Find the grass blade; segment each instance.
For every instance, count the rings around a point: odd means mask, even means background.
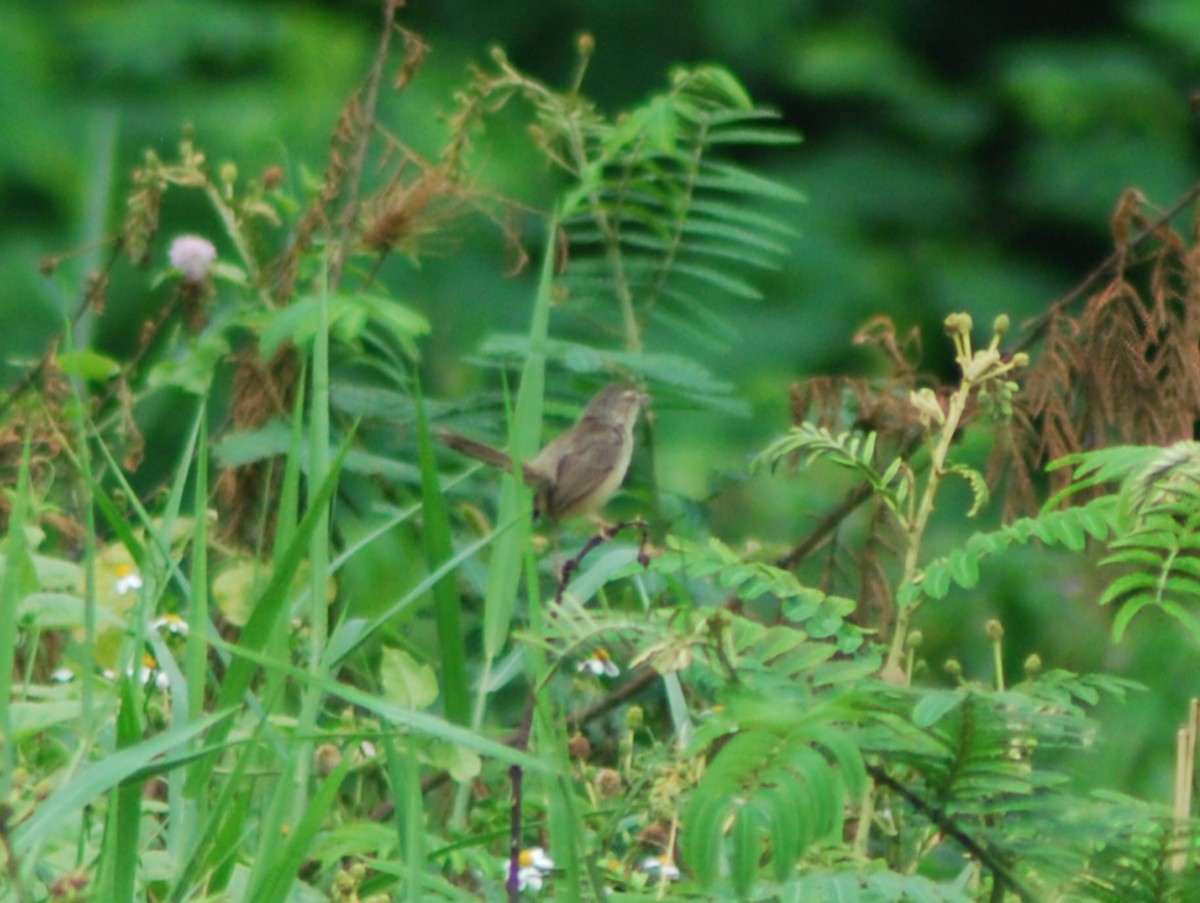
[[[329,809],[336,798],[344,778],[354,763],[353,755],[343,755],[338,765],[323,781],[318,791],[308,803],[302,817],[289,838],[278,860],[270,864],[270,878],[260,892],[247,897],[259,903],[279,903],[287,898],[290,890]]]
[[[32,564],[29,560],[26,533],[29,515],[29,471],[31,443],[27,433],[23,446],[16,494],[9,522],[9,532],[4,545],[5,565],[0,583],[0,801],[12,798],[12,780],[17,760],[17,744],[13,733],[12,703],[18,616],[18,604],[23,595]],[[15,862],[9,862],[9,870],[16,880],[19,873]],[[8,858],[15,858],[20,852],[14,849]]]
[[[97,864],[99,897],[113,903],[133,900],[139,857],[139,832],[141,824],[141,802],[144,779],[133,776],[121,782],[113,789],[111,803],[107,816],[101,856]],[[127,749],[136,745],[142,734],[142,721],[140,715],[140,694],[136,692],[135,677],[125,676],[119,682],[121,706],[117,719],[117,744],[119,749]]]
[[[353,436],[348,436],[329,472],[314,495],[311,506],[302,519],[282,556],[275,561],[271,578],[253,607],[253,612],[239,638],[242,649],[252,651],[265,649],[287,609],[290,589],[312,534],[324,520],[325,509],[333,495],[342,463]],[[243,655],[232,661],[217,695],[216,709],[221,710],[237,707],[248,688],[258,666],[254,660]],[[215,758],[204,765],[198,765],[189,776],[187,791],[191,796],[199,793],[215,765]],[[233,725],[231,721],[221,723],[209,738],[210,745],[219,746]]]
[[[13,834],[13,850],[19,855],[29,852],[63,821],[70,818],[100,795],[106,793],[124,781],[136,776],[155,759],[174,748],[185,746],[195,737],[219,724],[230,722],[229,712],[223,711],[190,724],[183,728],[172,728],[129,747],[121,749],[102,759],[85,764],[42,803],[28,820],[17,827]]]
[[[469,686],[466,670],[466,652],[462,626],[461,601],[453,581],[442,579],[431,586],[440,652],[444,707],[448,719],[459,724],[467,724],[470,716]],[[419,463],[421,472],[423,496],[425,550],[430,571],[435,571],[454,556],[449,522],[435,459],[433,445],[420,388],[417,382],[414,393]]]

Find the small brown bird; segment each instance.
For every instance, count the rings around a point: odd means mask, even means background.
[[[649,400],[646,395],[628,386],[612,385],[596,395],[573,426],[548,444],[531,460],[521,465],[524,480],[535,494],[535,517],[543,514],[555,521],[590,514],[603,506],[621,485],[629,468],[634,445],[633,431],[640,410]],[[509,454],[446,429],[436,434],[443,443],[461,453],[509,472],[513,472],[513,461]]]

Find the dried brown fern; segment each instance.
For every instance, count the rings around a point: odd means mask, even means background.
[[[318,235],[323,232],[333,247],[328,276],[330,288],[336,288],[354,243],[351,234],[358,221],[361,182],[375,125],[379,91],[395,34],[410,35],[395,23],[395,13],[402,3],[384,2],[384,19],[376,52],[365,82],[353,93],[340,113],[330,141],[330,149],[320,188],[300,220],[290,248],[274,265],[274,297],[281,302],[293,297],[301,256],[312,248]],[[425,54],[425,44],[406,37],[406,52],[396,83],[398,88],[407,86]]]
[[[396,24],[396,14],[403,0],[385,0],[379,44],[364,82],[355,90],[338,115],[320,187],[300,219],[288,248],[270,267],[271,295],[277,305],[287,304],[296,295],[302,256],[322,240],[329,248],[323,290],[336,291],[351,255],[365,248],[381,255],[418,232],[418,219],[443,184],[433,169],[422,169],[417,179],[406,182],[407,159],[400,160],[387,186],[371,199],[363,196],[364,175],[379,128],[377,110],[381,87],[397,34],[402,40],[403,50],[393,85],[397,91],[408,86],[429,49],[416,34]],[[268,362],[259,358],[256,347],[240,351],[233,381],[230,422],[235,430],[252,430],[273,417],[286,416],[293,406],[299,386],[299,366],[295,350],[285,344]],[[271,501],[278,489],[278,473],[267,460],[223,470],[216,483],[217,497],[223,508],[222,523],[228,539],[249,538],[256,513],[276,511]],[[387,143],[381,156],[386,166],[393,145]],[[264,526],[268,536],[274,531],[273,517],[268,517]]]
[[[993,453],[988,468],[988,485],[1003,488],[1005,519],[1033,511],[1044,494],[1045,465],[1068,454],[1112,444],[1166,444],[1194,436],[1200,419],[1200,244],[1195,233],[1184,236],[1171,226],[1174,219],[1200,198],[1198,183],[1166,211],[1154,216],[1143,194],[1131,189],[1119,199],[1111,223],[1114,251],[1070,292],[1047,307],[1045,314],[1027,324],[1016,349],[1033,355],[1008,418],[995,426]],[[871,344],[883,351],[891,371],[879,381],[852,377],[815,377],[791,387],[793,422],[812,420],[835,431],[852,427],[876,432],[882,455],[910,457],[919,447],[920,427],[907,393],[934,380],[918,375],[919,342],[911,333],[901,341],[887,318],[875,318],[856,335],[855,344]],[[855,488],[778,562],[792,568],[821,547],[871,494],[865,485]],[[863,597],[886,622],[888,603],[871,589],[878,551],[886,550],[885,524],[875,516],[858,556]],[[1049,490],[1056,491],[1069,476],[1064,470],[1049,473]],[[933,385],[939,396],[949,388]],[[980,413],[969,410],[964,423]]]
[[[1015,400],[1013,420],[994,456],[990,477],[1006,476],[1009,491],[1005,513],[1024,513],[1036,506],[1035,478],[1050,461],[1071,453],[1113,444],[1166,444],[1193,436],[1200,413],[1200,251],[1194,235],[1185,238],[1172,228],[1169,220],[1197,197],[1200,187],[1192,190],[1167,213],[1150,222],[1145,212],[1146,200],[1138,191],[1127,191],[1119,201],[1112,222],[1114,253],[1082,283],[1088,287],[1054,304],[1031,328],[1026,345],[1040,342],[1020,393]],[[1054,473],[1051,488],[1066,479],[1066,473]],[[1072,316],[1070,306],[1081,302],[1081,312]]]
[[[280,349],[270,361],[263,361],[255,349],[247,348],[237,354],[230,408],[230,425],[235,430],[250,430],[276,418],[288,418],[294,402],[300,375],[300,363],[294,348],[289,345]],[[275,502],[280,486],[281,468],[273,467],[268,460],[226,469],[219,474],[215,486],[216,497],[221,513],[220,521],[224,536],[228,541],[253,543],[258,539],[259,517],[267,540],[273,537],[278,510]]]

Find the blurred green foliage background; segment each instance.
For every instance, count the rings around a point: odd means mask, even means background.
[[[967,310],[983,325],[1003,311],[1019,323],[1068,290],[1109,251],[1108,220],[1123,190],[1135,186],[1164,209],[1196,179],[1199,126],[1188,97],[1200,83],[1200,4],[1190,0],[1066,3],[938,0],[743,0],[567,0],[521,4],[499,0],[411,0],[400,18],[433,48],[411,89],[385,101],[383,118],[416,149],[436,154],[457,84],[498,44],[519,67],[554,83],[567,83],[575,64],[575,37],[586,30],[597,42],[583,92],[615,111],[660,89],[675,62],[715,62],[731,68],[758,101],[775,107],[806,142],[752,162],[809,197],[792,215],[800,235],[784,268],[760,281],[766,300],[738,311],[738,340],[711,354],[710,367],[735,381],[755,413],[745,421],[663,411],[661,471],[673,475],[672,491],[701,499],[720,470],[735,470],[788,422],[786,386],[807,373],[864,371],[872,362],[848,342],[867,318],[880,313],[922,329],[932,366],[946,368],[940,322],[952,310]],[[276,163],[298,184],[321,167],[338,111],[362,76],[377,38],[378,3],[136,0],[10,1],[0,8],[0,312],[0,355],[8,381],[40,354],[77,302],[83,277],[106,253],[100,241],[118,223],[130,173],[146,147],[171,158],[185,123],[215,165],[229,159],[253,175]],[[1112,669],[1155,687],[1110,717],[1124,742],[1097,752],[1120,785],[1164,797],[1175,721],[1183,717],[1195,653],[1178,635],[1146,625],[1113,650],[1087,562],[1065,567],[1049,556],[1028,552],[989,582],[993,598],[957,601],[970,616],[928,626],[932,655],[986,656],[981,623],[998,612],[1008,626],[1013,667],[1035,649],[1053,666]],[[505,278],[501,239],[480,229],[452,248],[433,248],[419,269],[394,261],[388,284],[434,323],[425,355],[432,394],[465,395],[486,379],[467,362],[471,351],[494,330],[525,328],[532,275]],[[551,197],[553,175],[518,135],[491,134],[484,163],[491,189],[536,205]],[[82,338],[117,356],[133,347],[148,299],[136,274],[115,274],[106,315],[88,324]],[[727,533],[784,540],[803,528],[786,506],[760,509],[752,496],[734,493],[721,499]],[[162,235],[201,230],[208,210],[169,206]],[[38,274],[39,257],[74,249],[79,252],[50,279]],[[819,509],[824,499],[798,499],[784,493],[785,503]]]

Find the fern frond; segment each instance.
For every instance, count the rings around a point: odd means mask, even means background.
[[[567,373],[606,379],[617,373],[636,374],[654,385],[656,398],[664,394],[679,393],[691,408],[701,407],[737,416],[748,416],[749,408],[745,402],[732,396],[733,384],[716,376],[712,371],[694,358],[679,355],[607,350],[579,342],[551,339],[545,343],[545,358]],[[486,339],[481,347],[481,353],[491,364],[518,365],[527,358],[531,348],[527,335],[493,334]]]
[[[767,595],[772,596],[792,628],[801,627],[811,636],[835,640],[840,651],[847,652],[857,650],[863,644],[863,631],[844,620],[855,608],[854,600],[826,593],[801,583],[792,572],[762,562],[744,561],[736,551],[713,537],[703,545],[669,537],[667,552],[650,563],[653,572],[692,584],[702,583],[712,588],[735,594],[743,601],[752,601]],[[757,640],[747,639],[746,647]],[[704,598],[704,593],[697,593],[697,598]]]
[[[723,353],[737,337],[738,329],[733,320],[722,315],[712,308],[697,302],[689,296],[674,292],[669,286],[663,294],[673,302],[670,308],[662,307],[656,309],[655,316],[657,322],[673,334],[689,340],[714,352]]]
[[[1022,518],[997,531],[972,534],[963,546],[925,565],[917,581],[902,589],[898,602],[903,605],[910,605],[920,596],[936,599],[944,598],[953,584],[969,590],[978,583],[981,563],[1013,546],[1024,546],[1036,541],[1048,546],[1062,546],[1075,551],[1083,549],[1089,539],[1103,541],[1118,532],[1120,524],[1118,505],[1115,496],[1102,496],[1082,506],[1057,510],[1047,510],[1035,517]]]
[[[936,803],[949,811],[979,815],[1011,809],[1015,797],[1027,797],[1058,780],[1049,772],[1031,770],[1023,759],[1021,744],[1024,737],[1031,739],[1036,735],[1034,714],[1030,712],[1021,720],[1014,717],[1015,713],[973,691],[962,690],[951,694],[939,693],[927,695],[913,710],[914,724],[925,729],[941,750],[939,754],[926,758],[917,766]],[[937,701],[936,707],[926,705],[932,699]],[[919,715],[928,723],[924,725],[917,721]]]
[[[756,879],[761,867],[769,864],[777,881],[786,879],[805,850],[816,841],[840,834],[845,804],[857,798],[865,784],[865,769],[857,749],[838,728],[817,718],[802,718],[797,722],[785,718],[783,727],[764,725],[738,731],[725,739],[684,809],[681,849],[684,859],[704,886],[716,884],[721,861],[727,862],[735,892],[744,897]]]
[[[679,315],[680,301],[703,306],[721,297],[755,301],[762,295],[748,277],[754,271],[777,267],[788,247],[782,240],[795,234],[788,224],[764,211],[763,200],[790,205],[804,199],[799,193],[732,163],[730,154],[742,148],[796,143],[798,136],[777,126],[778,114],[755,105],[730,73],[713,66],[673,72],[670,89],[611,123],[590,122],[580,152],[586,161],[579,173],[581,185],[566,198],[563,224],[572,255],[563,281],[573,305],[589,315],[612,324],[613,296],[617,297],[623,318],[621,329],[628,345],[653,317]],[[752,199],[758,209],[747,210]]]
[[[1200,621],[1196,610],[1189,610],[1184,603],[1196,606],[1200,599],[1200,512],[1194,506],[1189,513],[1179,518],[1160,513],[1144,517],[1140,526],[1130,534],[1113,541],[1109,546],[1114,552],[1101,561],[1101,565],[1134,567],[1131,571],[1115,579],[1106,589],[1100,600],[1101,605],[1115,604],[1121,607],[1113,623],[1114,641],[1119,641],[1133,618],[1146,607],[1155,607],[1174,618],[1200,642]]]
[[[944,470],[948,474],[960,477],[967,482],[972,492],[973,503],[967,513],[967,517],[973,517],[986,505],[990,498],[990,491],[982,474],[973,468],[963,465],[951,465]]]
[[[852,470],[868,482],[898,515],[911,489],[911,473],[901,460],[895,459],[883,473],[874,464],[876,434],[872,432],[866,434],[847,432],[834,435],[826,428],[806,422],[792,428],[788,433],[773,442],[757,456],[753,464],[755,468],[768,467],[772,470],[786,459],[796,457],[804,465],[823,459]]]
[[[1090,859],[1113,824],[1125,824],[1129,813],[1107,801],[1077,798],[1069,793],[1067,777],[1045,767],[1045,753],[1054,749],[1080,749],[1090,742],[1093,728],[1086,711],[1105,693],[1120,695],[1132,685],[1105,675],[1081,676],[1055,670],[1002,692],[969,685],[951,690],[894,690],[888,708],[880,713],[862,740],[863,751],[879,755],[887,769],[870,766],[879,781],[912,804],[919,819],[908,819],[904,841],[920,856],[928,852],[922,841],[933,831],[949,833],[967,850],[986,851],[987,869],[1011,888],[1045,889],[1053,881],[1072,882],[1087,871]],[[1055,824],[1054,837],[1046,836],[1045,825]]]
[[[1043,507],[1043,511],[1053,510],[1070,497],[1110,483],[1116,483],[1144,470],[1160,450],[1153,446],[1122,445],[1068,455],[1049,464],[1046,469],[1051,472],[1067,468],[1072,468],[1071,482],[1065,488],[1050,498]]]
[[[1176,856],[1188,855],[1194,864],[1197,851],[1197,836],[1194,824],[1183,830],[1164,815],[1131,813],[1097,839],[1095,850],[1085,871],[1076,877],[1072,890],[1084,899],[1098,903],[1189,903],[1200,898],[1200,872],[1193,866],[1181,870],[1175,867]]]
[[[1188,440],[1160,449],[1148,448],[1139,468],[1125,477],[1119,493],[1125,529],[1110,544],[1110,553],[1100,564],[1127,571],[1111,582],[1102,596],[1099,604],[1120,606],[1113,624],[1114,640],[1119,641],[1134,618],[1147,608],[1155,608],[1176,620],[1200,641],[1200,516],[1200,443]]]
[[[1133,478],[1127,481],[1122,492],[1126,510],[1136,519],[1155,512],[1174,514],[1182,508],[1191,508],[1200,497],[1200,442],[1184,440],[1157,451]]]

